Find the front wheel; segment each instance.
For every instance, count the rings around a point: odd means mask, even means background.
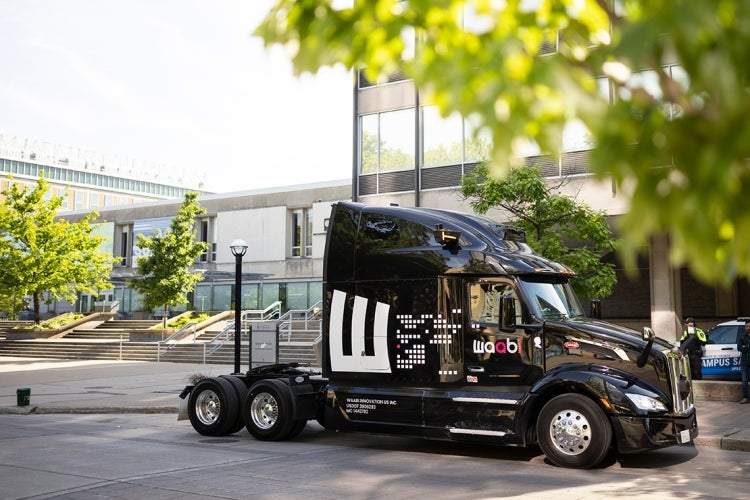
[[[236,391],[230,382],[222,378],[216,378],[202,379],[192,390],[189,397],[188,415],[193,428],[202,435],[211,436],[218,436],[227,435],[234,425],[239,407]]]
[[[249,433],[259,440],[276,441],[286,439],[294,428],[293,411],[293,405],[291,392],[287,384],[275,379],[267,379],[255,383],[249,390],[245,398],[242,408],[243,419]]]
[[[602,409],[587,397],[577,394],[565,394],[553,398],[542,408],[537,423],[537,434],[540,447],[548,459],[557,466],[583,469],[593,467],[602,461],[609,450],[612,438],[612,429]]]

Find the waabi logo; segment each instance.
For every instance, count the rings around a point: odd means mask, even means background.
[[[506,338],[507,339],[494,342],[484,342],[477,340],[473,340],[473,352],[480,354],[512,354],[521,353],[521,344],[517,341]]]

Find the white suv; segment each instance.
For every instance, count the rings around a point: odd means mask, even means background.
[[[740,354],[736,347],[739,337],[745,333],[745,316],[738,319],[721,323],[706,331],[707,339],[707,344],[703,347],[704,353],[702,360],[702,373],[703,377],[730,378],[734,379],[740,377]]]

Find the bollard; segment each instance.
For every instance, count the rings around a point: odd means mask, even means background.
[[[17,406],[28,406],[30,402],[30,396],[31,388],[18,388],[17,391]]]

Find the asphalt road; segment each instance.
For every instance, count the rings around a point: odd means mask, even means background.
[[[403,437],[325,432],[312,421],[296,440],[284,442],[256,442],[245,430],[231,436],[210,438],[197,434],[186,420],[178,422],[173,414],[0,414],[0,498],[6,500],[26,498],[57,498],[74,499],[111,498],[188,499],[222,498],[399,499],[405,498],[456,499],[512,498],[567,499],[636,498],[747,498],[750,453],[684,445],[608,461],[594,470],[561,469],[546,463],[539,449],[481,447]]]

